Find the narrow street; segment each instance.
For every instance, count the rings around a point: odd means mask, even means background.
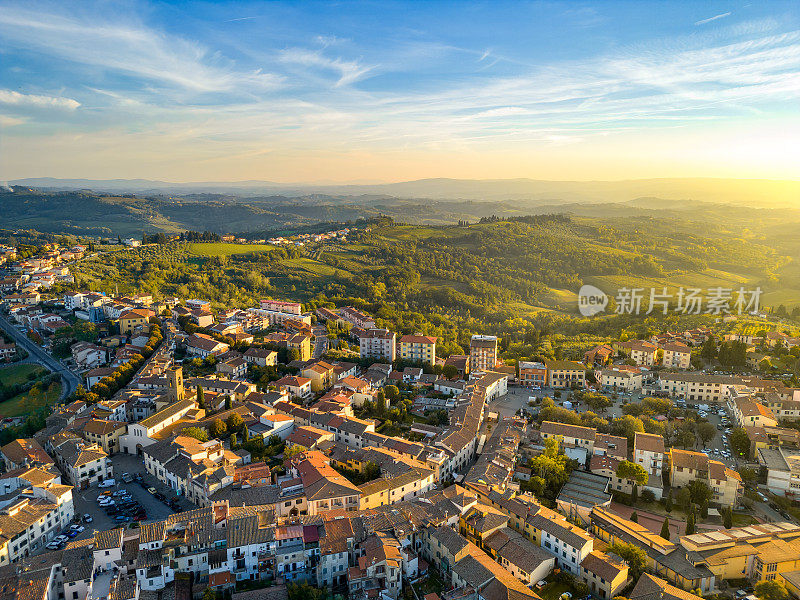
[[[312,354],[314,358],[320,358],[328,348],[327,328],[323,325],[313,325],[312,330],[315,337]]]

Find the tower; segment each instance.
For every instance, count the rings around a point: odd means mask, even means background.
[[[182,371],[182,366],[173,366],[167,371],[168,387],[170,397],[174,401],[180,401],[184,399],[185,395]]]

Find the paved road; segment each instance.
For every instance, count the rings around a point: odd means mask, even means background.
[[[62,383],[62,389],[61,400],[65,399],[82,383],[79,377],[72,372],[28,338],[25,334],[15,327],[4,315],[0,314],[0,327],[22,347],[29,353],[30,357],[35,358],[37,362],[50,370],[50,371],[61,375]]]
[[[313,350],[312,354],[314,358],[320,358],[327,349],[328,347],[327,328],[323,325],[316,325],[312,327],[312,331],[315,337]]]

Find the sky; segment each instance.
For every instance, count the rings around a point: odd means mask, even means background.
[[[658,177],[727,177],[800,179],[800,5],[796,2],[630,1],[574,2],[169,2],[0,0],[0,180],[28,177],[161,179],[166,181],[385,182],[434,177],[490,179],[610,180]]]

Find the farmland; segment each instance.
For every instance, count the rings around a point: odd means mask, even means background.
[[[261,244],[245,244],[213,243],[191,243],[187,244],[186,249],[187,254],[191,256],[204,257],[215,257],[240,255],[269,252],[272,250],[272,246]]]

